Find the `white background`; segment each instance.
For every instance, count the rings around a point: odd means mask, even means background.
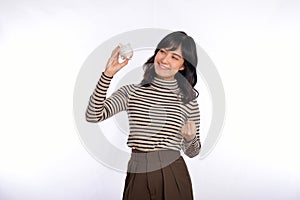
[[[203,1],[190,0],[186,1],[173,0],[165,1],[112,1],[73,1],[67,0],[54,2],[49,0],[40,1],[36,0],[26,1],[11,0],[0,2],[0,89],[1,93],[0,114],[0,200],[28,199],[33,200],[67,200],[121,199],[125,175],[105,167],[92,158],[82,145],[77,133],[73,118],[73,93],[75,81],[82,64],[91,52],[104,41],[113,36],[123,32],[141,28],[160,28],[172,30],[183,30],[193,37],[196,41],[208,54],[216,65],[224,85],[226,97],[226,119],[221,138],[210,155],[203,160],[187,160],[192,178],[196,200],[246,200],[250,199],[295,200],[300,198],[299,119],[300,105],[299,85],[300,19],[300,2],[295,0],[276,1],[272,0],[249,1],[243,0],[223,1],[219,0]]]

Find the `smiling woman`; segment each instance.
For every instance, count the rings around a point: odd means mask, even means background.
[[[181,47],[177,47],[179,48],[173,51],[170,51],[166,49],[160,49],[157,53],[154,62],[155,66],[155,70],[157,77],[158,77],[165,80],[174,80],[174,77],[177,72],[184,69],[183,62],[184,64],[184,60],[181,55]]]
[[[183,95],[182,101],[186,103],[195,98],[198,97],[198,91],[194,87],[197,82],[197,76],[196,69],[198,61],[196,46],[194,39],[182,31],[178,31],[171,33],[161,40],[156,49],[153,56],[148,59],[148,61],[144,65],[145,74],[144,72],[144,78],[141,84],[148,86],[148,83],[152,81],[154,77],[158,77],[165,80],[172,80],[176,79]]]
[[[180,154],[180,149],[190,158],[194,157],[198,155],[201,147],[199,130],[200,122],[200,116],[199,107],[197,101],[198,92],[194,89],[197,79],[196,69],[197,63],[197,57],[196,48],[194,40],[185,33],[181,31],[177,31],[169,34],[161,40],[153,54],[143,66],[145,72],[143,80],[138,84],[134,84],[124,85],[107,98],[106,95],[107,90],[114,75],[130,61],[126,58],[123,62],[119,63],[118,59],[120,52],[120,47],[116,47],[112,53],[105,70],[102,74],[90,99],[86,112],[86,120],[94,123],[102,121],[122,111],[127,111],[130,129],[127,144],[132,150],[131,157],[128,163],[127,173],[123,195],[123,200],[148,200],[152,199],[161,200],[193,200],[193,193],[191,179],[185,162],[183,158]]]

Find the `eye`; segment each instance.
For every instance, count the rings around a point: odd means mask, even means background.
[[[165,53],[165,50],[161,49],[160,48],[159,52],[164,53]]]
[[[172,57],[173,59],[178,60],[179,60],[177,57],[173,56]]]

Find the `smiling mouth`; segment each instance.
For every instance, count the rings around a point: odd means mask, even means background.
[[[159,65],[160,68],[165,70],[169,70],[170,68],[160,64]]]

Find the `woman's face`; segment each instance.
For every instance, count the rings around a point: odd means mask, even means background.
[[[174,77],[177,72],[184,69],[184,64],[183,66],[184,61],[181,50],[181,49],[180,45],[176,50],[172,51],[170,51],[165,48],[160,49],[157,53],[154,60],[154,64],[155,70],[157,77],[158,77],[165,80],[174,80]]]

